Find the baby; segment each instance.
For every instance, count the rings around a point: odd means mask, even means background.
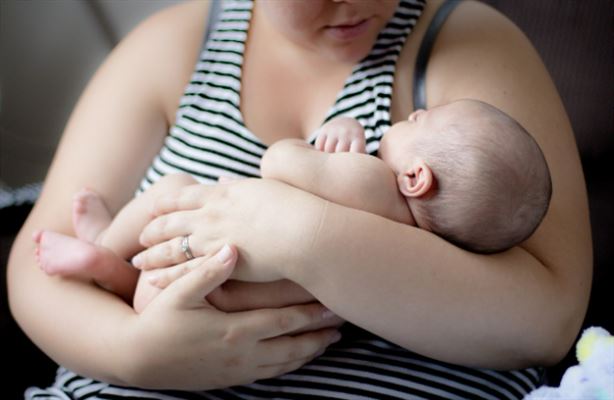
[[[551,197],[551,181],[548,167],[539,146],[520,124],[499,109],[480,101],[465,99],[410,114],[407,120],[394,124],[381,139],[378,158],[348,152],[365,152],[365,138],[362,126],[351,118],[338,118],[322,126],[313,149],[301,140],[288,139],[275,143],[266,153],[261,165],[263,177],[277,179],[339,204],[361,209],[430,231],[462,248],[479,253],[499,252],[519,244],[531,235],[544,217]]]
[[[277,179],[338,204],[363,210],[430,231],[467,250],[483,253],[499,252],[514,246],[528,238],[543,219],[549,204],[551,185],[548,168],[539,146],[517,122],[497,108],[477,100],[462,100],[429,109],[414,111],[407,120],[393,125],[381,139],[378,158],[364,154],[366,145],[363,127],[355,120],[343,116],[321,126],[314,148],[299,139],[282,140],[270,147],[264,155],[261,168],[263,178]],[[129,301],[139,273],[126,261],[141,250],[138,240],[140,232],[149,221],[154,199],[161,194],[196,182],[188,175],[167,175],[125,206],[113,220],[100,196],[86,189],[76,195],[73,207],[73,222],[77,239],[47,230],[34,233],[39,264],[46,273],[86,277]],[[134,309],[140,313],[161,289],[144,280],[142,273],[134,297]]]

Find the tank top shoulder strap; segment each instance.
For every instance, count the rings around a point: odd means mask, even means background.
[[[221,9],[221,0],[211,0],[208,15],[208,19],[204,34],[203,41],[203,46],[205,46],[216,22]]]
[[[413,99],[414,109],[426,109],[426,70],[431,51],[437,36],[441,28],[449,15],[462,0],[446,0],[439,8],[430,23],[424,36],[416,58],[416,63],[414,72],[413,93]]]

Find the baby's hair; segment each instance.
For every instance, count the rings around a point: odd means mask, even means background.
[[[482,253],[492,253],[502,251],[518,244],[527,239],[534,232],[546,213],[550,201],[552,189],[549,170],[541,149],[529,133],[515,120],[497,108],[482,102],[471,100],[480,109],[478,125],[471,120],[461,121],[447,126],[443,131],[427,135],[416,145],[416,150],[432,169],[436,180],[435,195],[411,200],[410,207],[418,225],[467,250]]]

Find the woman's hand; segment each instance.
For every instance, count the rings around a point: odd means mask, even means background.
[[[140,315],[135,315],[129,340],[133,343],[129,376],[129,381],[138,386],[153,389],[174,388],[188,390],[205,390],[249,383],[257,380],[276,376],[298,368],[323,352],[328,345],[339,339],[337,329],[328,328],[312,331],[315,326],[332,326],[339,323],[338,318],[320,304],[314,303],[283,308],[251,311],[228,314],[215,309],[204,298],[226,281],[233,271],[236,260],[236,251],[232,251],[229,258],[212,257],[203,259],[187,274],[174,282],[158,295]],[[307,333],[297,334],[297,332],[312,329]]]
[[[297,284],[288,280],[281,280],[273,282],[258,283],[233,280],[229,280],[216,289],[207,296],[207,301],[217,309],[226,312],[233,312],[246,311],[267,308],[277,308],[310,303],[317,301],[313,295]],[[157,276],[155,286],[161,289],[165,288],[177,279],[190,272],[191,269],[171,267],[154,272]]]
[[[241,252],[236,270],[232,277],[236,279],[260,282],[268,282],[280,280],[289,276],[288,270],[309,245],[319,224],[319,219],[326,202],[295,188],[273,180],[247,179],[231,183],[213,186],[193,185],[183,188],[178,195],[162,197],[157,200],[154,211],[156,218],[145,227],[140,238],[141,243],[148,248],[133,259],[135,267],[146,270],[176,265],[176,270],[189,269],[194,260],[187,261],[181,245],[183,236],[188,236],[193,256],[207,258],[222,248],[225,243],[234,243]]]

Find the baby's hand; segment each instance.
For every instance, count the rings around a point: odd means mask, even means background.
[[[338,117],[324,124],[319,130],[318,136],[315,143],[315,149],[321,151],[330,153],[339,152],[346,152],[365,153],[365,143],[364,130],[360,123],[355,119],[347,117]]]

